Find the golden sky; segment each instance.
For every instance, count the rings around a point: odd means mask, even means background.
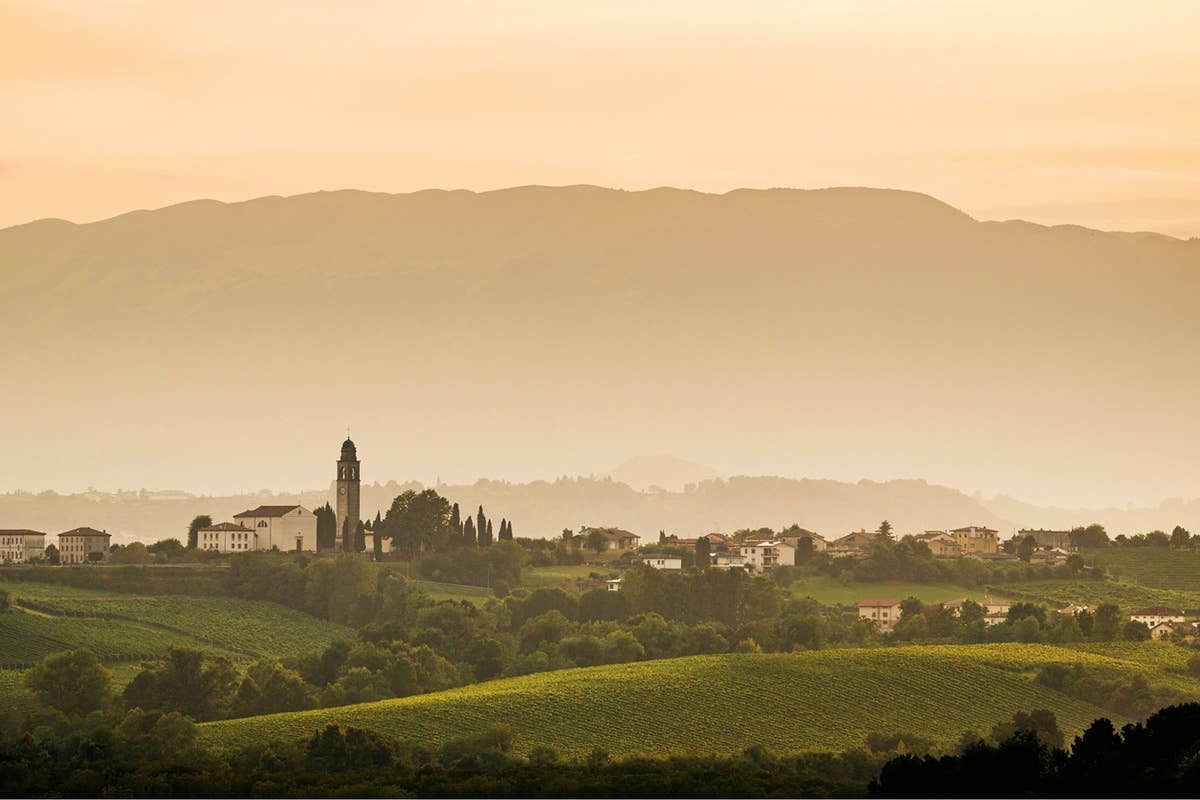
[[[1194,0],[1058,0],[756,1],[465,2],[446,0],[377,2],[85,0],[0,0],[0,226],[53,215],[81,222],[205,196],[225,200],[349,187],[396,192],[432,187],[486,189],[513,185],[590,183],[634,189],[671,185],[719,192],[737,187],[861,185],[906,188],[930,193],[974,215],[1200,236],[1200,4]]]

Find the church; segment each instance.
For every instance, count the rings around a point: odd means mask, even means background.
[[[277,549],[281,551],[314,552],[318,551],[317,532],[317,517],[312,511],[298,504],[283,505],[264,505],[235,514],[232,522],[226,522],[199,529],[197,545],[201,549],[228,553]],[[343,442],[336,466],[336,550],[343,550],[344,533],[354,534],[360,519],[360,463],[353,440],[348,438]]]

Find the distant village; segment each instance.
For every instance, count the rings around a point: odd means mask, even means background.
[[[562,541],[575,548],[603,552],[621,551],[628,563],[668,572],[680,572],[703,563],[713,570],[735,570],[761,576],[781,567],[796,567],[818,553],[833,559],[865,559],[880,532],[861,529],[833,539],[795,525],[782,531],[742,531],[732,535],[713,532],[690,538],[660,533],[657,542],[643,546],[640,535],[620,528],[585,526],[563,532]],[[206,525],[195,530],[194,548],[214,554],[236,554],[257,551],[319,553],[317,513],[299,504],[261,505],[233,515],[229,521]],[[1023,529],[1002,546],[999,531],[985,526],[971,525],[945,530],[926,530],[911,536],[936,557],[959,557],[995,562],[1022,560],[1051,566],[1066,564],[1075,552],[1069,530]],[[0,565],[39,564],[74,567],[106,563],[115,549],[108,532],[84,526],[57,534],[57,541],[48,543],[49,533],[25,529],[0,529]],[[372,557],[387,557],[393,549],[390,539],[374,542],[375,532],[358,520],[361,466],[354,443],[347,437],[337,462],[335,489],[337,534],[332,551],[343,551],[343,537],[357,529],[361,550]],[[1146,624],[1154,638],[1164,638],[1180,628],[1199,629],[1200,621],[1188,619],[1182,610],[1166,607],[1133,609],[1129,619]],[[901,617],[901,599],[871,598],[857,601],[859,617],[873,621],[882,632],[891,632]],[[985,625],[997,625],[1007,620],[1010,604],[985,597],[981,603]],[[963,598],[943,604],[957,615],[970,600]],[[621,577],[605,580],[608,591],[621,591]],[[1018,557],[1013,544],[1027,539],[1029,551]],[[1058,611],[1070,615],[1090,608],[1074,604]]]

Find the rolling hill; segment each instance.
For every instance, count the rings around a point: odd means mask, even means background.
[[[1094,706],[1033,683],[1031,673],[1048,663],[1084,663],[1103,670],[1140,673],[1156,680],[1179,681],[1165,668],[1181,666],[1187,652],[1168,645],[1112,647],[1113,655],[1050,646],[1009,644],[814,651],[773,655],[751,654],[694,657],[551,672],[489,682],[438,693],[360,705],[210,723],[202,727],[202,741],[217,746],[241,745],[277,738],[302,737],[330,723],[363,727],[432,745],[500,723],[514,727],[522,753],[542,744],[567,754],[584,755],[597,746],[615,755],[643,752],[733,753],[757,743],[778,751],[833,751],[863,746],[867,734],[915,731],[950,745],[966,730],[986,731],[1018,710],[1053,709],[1065,731],[1076,732],[1098,716],[1113,716]]]

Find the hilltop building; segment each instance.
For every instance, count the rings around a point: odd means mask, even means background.
[[[640,542],[640,537],[632,532],[615,528],[594,528],[585,526],[580,528],[580,532],[572,537],[575,547],[585,547],[589,546],[588,540],[593,533],[599,533],[604,541],[604,550],[636,550]]]
[[[108,561],[111,536],[104,531],[99,531],[89,527],[80,527],[67,532],[58,534],[59,542],[58,548],[61,564],[78,564]]]
[[[1020,529],[1017,534],[1017,538],[1024,538],[1028,536],[1033,536],[1038,547],[1048,549],[1059,549],[1069,552],[1073,550],[1070,538],[1070,531],[1035,529]]]
[[[0,563],[25,563],[31,559],[40,557],[44,554],[46,533],[25,529],[0,530]]]
[[[999,531],[980,526],[969,526],[949,531],[957,543],[960,551],[963,555],[980,554],[994,554],[999,552]]]
[[[758,542],[754,541],[748,541],[741,546],[741,555],[745,558],[746,566],[757,573],[762,573],[778,566],[795,566],[795,547],[782,541],[771,540]]]

